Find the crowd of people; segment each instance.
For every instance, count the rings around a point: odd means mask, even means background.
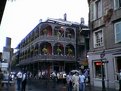
[[[49,76],[51,80],[52,78],[54,85],[53,83],[53,87],[57,86],[55,85],[58,84],[58,81],[63,82],[63,83],[68,85],[67,86],[68,91],[72,91],[73,88],[73,91],[84,91],[85,89],[86,81],[87,81],[86,79],[88,78],[89,74],[88,72],[90,71],[86,70],[85,71],[80,73],[81,72],[74,72],[76,73],[72,72],[69,72],[68,76],[65,72],[56,73],[56,71],[53,71]],[[47,73],[46,71],[42,71],[38,70],[37,75],[36,75],[33,73],[26,70],[27,71],[23,70],[20,70],[16,72],[15,77],[17,85],[17,90],[20,91],[25,91],[26,89],[27,79],[31,78],[34,79],[42,79],[46,78]],[[7,73],[3,75],[4,77],[4,79],[8,79],[9,80],[8,76],[7,76],[8,74]],[[59,80],[57,79],[61,79],[61,81]],[[0,80],[1,81],[3,78]],[[12,78],[12,75],[11,76]]]
[[[67,75],[66,79],[67,83],[67,87],[68,91],[73,91],[71,90],[76,91],[85,91],[85,87],[86,85],[89,81],[89,73],[87,72],[89,72],[87,68],[84,72],[79,72],[71,73],[71,72]]]

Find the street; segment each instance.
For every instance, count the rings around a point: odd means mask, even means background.
[[[31,79],[29,80],[28,80],[27,84],[26,91],[67,91],[66,86],[66,84],[60,83],[58,83],[54,84],[52,80],[46,80],[42,79],[44,80],[40,79],[39,80],[37,79]],[[11,85],[9,90],[8,90],[6,86],[3,87],[2,91],[17,91],[16,88],[17,90],[16,81],[14,82],[16,83]],[[102,91],[102,89],[98,87],[93,87],[88,85],[87,87],[86,85],[86,91]],[[116,91],[118,90],[112,89],[106,89],[106,91]]]

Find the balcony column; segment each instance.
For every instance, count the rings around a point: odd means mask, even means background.
[[[66,54],[65,50],[66,50],[64,45],[64,57]]]
[[[52,45],[52,55],[54,55],[54,45]]]
[[[51,25],[52,29],[52,36],[54,36],[54,27],[52,26]]]
[[[40,70],[39,67],[39,61],[38,63],[38,68],[36,69]]]
[[[65,31],[66,29],[64,27],[64,39],[65,37]]]

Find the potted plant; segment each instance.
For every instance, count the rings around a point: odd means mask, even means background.
[[[44,54],[47,54],[48,51],[47,48],[44,47],[42,50]]]
[[[69,55],[72,54],[72,48],[71,50],[69,47],[68,52]]]
[[[47,29],[44,29],[43,31],[44,35],[47,35]]]
[[[57,48],[57,53],[60,54],[61,53],[61,49],[59,48]]]

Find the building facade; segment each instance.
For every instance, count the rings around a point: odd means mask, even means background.
[[[88,0],[89,6],[89,18],[90,36],[90,48],[88,54],[88,62],[89,62],[91,85],[96,86],[102,87],[102,77],[104,76],[104,78],[106,88],[113,88],[117,89],[119,88],[118,83],[118,78],[116,74],[115,74],[117,71],[118,73],[121,68],[121,0]],[[104,74],[103,76],[102,73],[103,75],[102,70],[104,70]]]
[[[26,69],[34,74],[36,74],[38,70],[47,72],[48,76],[49,76],[52,71],[54,71],[59,72],[64,71],[67,73],[71,70],[76,68],[77,66],[78,68],[78,62],[81,61],[85,60],[86,55],[84,55],[88,49],[88,37],[86,40],[85,36],[87,37],[89,33],[89,31],[88,27],[82,24],[69,22],[65,19],[48,19],[48,20],[44,22],[40,22],[23,40],[19,43],[17,47],[20,50],[16,53],[20,54],[18,55],[19,61],[18,66]],[[85,48],[85,43],[87,44]],[[81,25],[81,29],[80,27]],[[81,35],[83,36],[80,36]]]

